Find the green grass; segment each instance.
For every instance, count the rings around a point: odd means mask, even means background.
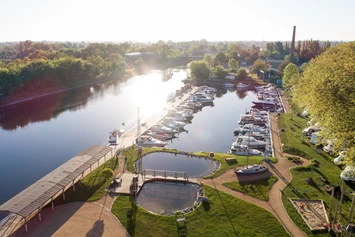
[[[71,187],[65,192],[66,200],[64,200],[60,197],[55,200],[56,205],[77,201],[89,201],[87,202],[96,201],[108,193],[104,190],[111,184],[112,180],[111,178],[106,178],[101,175],[102,170],[105,168],[110,168],[114,171],[118,166],[118,160],[115,158],[111,158],[92,172],[92,173],[88,175],[82,180],[78,181],[75,185],[76,190],[75,193]]]
[[[258,181],[238,182],[229,182],[223,183],[223,185],[234,190],[241,192],[253,197],[263,200],[269,200],[269,191],[274,183],[278,180],[276,176],[272,176],[267,179],[257,180]]]
[[[224,173],[228,170],[239,166],[243,166],[247,164],[247,157],[245,156],[239,156],[231,154],[223,153],[214,153],[214,157],[212,159],[221,163],[221,167],[214,173],[210,175],[205,177],[206,178],[213,178],[218,176]],[[249,157],[249,164],[258,164],[262,163],[262,159],[265,157],[257,156],[253,156]],[[193,155],[203,157],[209,157],[210,152],[194,152]],[[236,158],[236,160],[231,162],[227,162],[225,159],[227,158]]]
[[[210,203],[206,205],[202,205],[191,213],[186,215],[186,228],[180,226],[180,235],[176,224],[175,217],[171,216],[161,216],[152,214],[131,203],[129,196],[119,196],[113,204],[112,211],[127,229],[131,236],[141,237],[142,236],[146,237],[155,236],[186,236],[185,233],[189,236],[211,236],[215,237],[242,236],[279,236],[289,236],[281,225],[271,213],[255,205],[246,202],[207,186],[205,186],[205,190],[206,196],[210,199]],[[133,210],[132,218],[127,218],[127,212],[128,208]]]
[[[325,236],[325,234],[319,233],[312,233],[308,227],[287,198],[320,199],[324,201],[328,212],[330,198],[330,194],[326,191],[327,185],[322,182],[319,178],[324,178],[333,184],[341,185],[341,180],[339,176],[342,171],[332,161],[332,157],[322,151],[317,152],[316,147],[310,143],[308,139],[302,133],[302,129],[306,127],[306,120],[294,114],[288,113],[280,115],[279,124],[279,129],[283,128],[286,130],[280,133],[281,140],[284,145],[284,152],[302,156],[311,159],[311,164],[307,167],[298,167],[291,170],[293,178],[289,185],[284,189],[282,198],[285,207],[288,213],[295,223],[310,236]],[[344,216],[341,221],[344,224],[346,221],[351,202],[349,192],[354,189],[353,185],[345,184],[346,194],[344,198],[343,209]],[[315,185],[309,185],[304,181],[310,177],[315,181]]]

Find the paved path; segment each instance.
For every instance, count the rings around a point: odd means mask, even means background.
[[[289,233],[291,236],[306,237],[307,235],[295,225],[288,215],[283,205],[280,189],[283,190],[288,183],[293,178],[290,172],[290,168],[297,166],[297,165],[283,157],[281,144],[278,132],[277,121],[276,123],[277,115],[272,113],[270,122],[271,125],[275,155],[278,160],[277,164],[265,163],[264,165],[268,166],[269,170],[274,176],[278,177],[278,181],[273,185],[269,193],[269,201],[263,201],[237,191],[232,190],[222,185],[222,183],[227,182],[238,181],[238,177],[234,174],[234,170],[230,170],[218,177],[213,179],[199,179],[198,181],[239,198],[251,203],[255,204],[271,212],[279,221]],[[308,159],[301,158],[303,162],[303,166],[309,164]],[[255,179],[266,178],[264,177],[259,177],[263,175],[259,173]]]
[[[118,236],[129,236],[125,229],[116,217],[108,210],[104,207],[100,205],[92,203],[74,202],[54,207],[56,208],[53,212],[50,207],[42,210],[42,221],[40,222],[38,218],[32,218],[28,224],[28,233],[25,233],[24,225],[10,236],[12,237],[23,236],[29,237],[50,236],[58,237],[67,236],[105,237]]]

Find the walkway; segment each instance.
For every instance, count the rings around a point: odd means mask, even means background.
[[[263,201],[237,191],[232,190],[222,185],[222,183],[227,182],[238,181],[238,177],[234,174],[234,170],[230,170],[218,177],[213,179],[199,179],[198,181],[241,199],[259,206],[271,212],[279,221],[290,234],[291,236],[304,237],[308,236],[303,231],[298,228],[288,215],[283,205],[282,198],[280,190],[283,190],[292,178],[290,171],[291,168],[297,166],[297,165],[283,157],[281,146],[276,119],[277,119],[276,114],[272,114],[270,123],[271,123],[272,134],[274,150],[275,150],[275,155],[278,160],[277,164],[265,163],[264,165],[268,166],[269,170],[274,176],[278,177],[278,181],[273,185],[269,193],[269,201]],[[308,165],[310,162],[302,157],[303,165]]]
[[[129,236],[123,226],[115,216],[106,208],[100,205],[92,203],[74,202],[54,207],[56,208],[53,212],[51,208],[42,209],[42,221],[40,222],[38,218],[33,218],[29,221],[29,225],[28,233],[25,233],[24,226],[11,235],[12,237],[19,236],[33,237],[44,236],[52,236],[56,237],[67,236],[107,237],[116,236]]]

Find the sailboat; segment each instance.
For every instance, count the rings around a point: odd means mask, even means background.
[[[259,165],[260,164],[249,165],[249,148],[248,151],[246,166],[242,168],[236,169],[235,172],[236,175],[244,175],[255,174],[265,172],[269,169],[265,166]],[[250,131],[249,133],[249,139],[250,137]],[[250,139],[249,140],[250,142]]]

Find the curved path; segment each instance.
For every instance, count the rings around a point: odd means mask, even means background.
[[[233,170],[230,170],[214,179],[199,179],[198,181],[241,199],[259,206],[271,212],[279,221],[291,236],[306,237],[307,235],[300,229],[296,225],[289,216],[283,205],[282,198],[282,191],[290,181],[292,177],[290,169],[298,165],[284,158],[281,148],[281,144],[278,132],[278,128],[276,122],[277,116],[273,114],[270,119],[274,145],[275,155],[278,160],[277,164],[263,163],[268,167],[270,172],[275,176],[278,177],[278,181],[273,185],[269,193],[269,201],[264,201],[247,195],[241,192],[235,191],[222,185],[222,183],[227,182],[237,181],[238,179]],[[309,164],[309,161],[301,157],[300,157],[303,162],[303,166]],[[267,178],[265,177],[260,177],[264,174],[259,174],[254,176],[255,179]]]
[[[59,236],[57,237],[68,236],[105,237],[118,236],[128,236],[128,235],[125,229],[116,217],[106,208],[100,205],[92,203],[74,202],[55,207],[54,211],[50,208],[42,209],[42,221],[40,222],[38,218],[31,218],[28,225],[28,233],[25,233],[24,226],[23,226],[10,236],[12,237],[19,236],[33,237],[44,236]]]

